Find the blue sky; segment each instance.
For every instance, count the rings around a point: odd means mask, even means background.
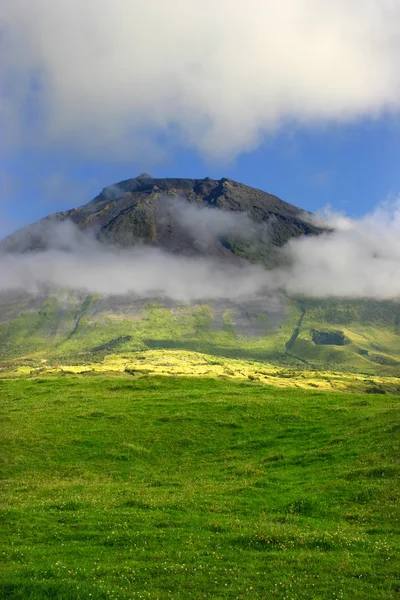
[[[333,126],[320,129],[300,129],[267,138],[259,148],[225,164],[204,160],[193,150],[177,150],[168,164],[152,164],[151,161],[133,163],[76,159],[64,152],[57,153],[33,152],[4,162],[4,172],[9,180],[8,189],[3,191],[3,233],[57,211],[75,207],[90,200],[105,186],[137,175],[143,171],[149,172],[155,177],[186,177],[201,178],[207,176],[214,178],[228,177],[275,194],[283,199],[308,210],[317,211],[328,205],[351,216],[359,216],[372,210],[378,203],[397,196],[400,191],[400,123],[398,118],[387,118],[365,121],[349,126]]]
[[[0,0],[5,23],[0,36],[0,49],[6,60],[0,68],[0,124],[2,129],[0,177],[0,237],[53,212],[79,206],[94,197],[103,187],[148,171],[155,177],[227,177],[267,191],[307,210],[316,211],[328,205],[355,217],[371,211],[379,203],[400,195],[400,75],[397,62],[400,51],[400,4],[386,0],[318,2],[311,0],[290,0],[278,6],[274,0],[221,0],[216,6],[208,0],[152,0],[146,3],[139,0],[87,0],[84,11],[77,0],[52,2],[25,0],[16,3]],[[151,45],[147,27],[137,27],[137,23],[148,23],[151,18]]]

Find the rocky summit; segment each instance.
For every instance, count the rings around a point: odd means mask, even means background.
[[[10,252],[23,252],[45,248],[48,244],[48,230],[54,222],[71,221],[81,230],[88,230],[100,241],[125,247],[141,243],[157,246],[179,253],[186,253],[200,249],[194,244],[196,223],[191,223],[191,231],[177,218],[171,218],[171,208],[180,199],[198,207],[202,206],[233,213],[245,213],[253,223],[268,225],[267,247],[258,256],[249,258],[262,259],[264,263],[273,265],[275,260],[274,249],[282,246],[292,237],[319,233],[319,229],[309,222],[309,214],[271,194],[225,178],[218,180],[209,179],[154,178],[147,174],[142,175],[105,187],[98,196],[83,206],[54,214],[18,231],[1,242],[0,249]],[[232,237],[220,235],[212,248],[213,252],[226,255],[232,254],[249,257],[239,235]],[[174,217],[181,207],[178,203]]]

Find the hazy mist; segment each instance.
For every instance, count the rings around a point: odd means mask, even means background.
[[[374,212],[359,219],[352,219],[340,214],[326,214],[324,222],[335,230],[317,237],[309,236],[290,241],[285,249],[292,262],[292,266],[284,279],[284,286],[288,293],[319,297],[337,297],[391,299],[400,299],[400,200],[382,203]],[[316,221],[321,225],[321,218]]]
[[[48,250],[18,254],[2,254],[0,262],[0,291],[22,288],[31,293],[39,293],[43,286],[61,287],[107,295],[122,295],[131,294],[141,297],[163,296],[178,301],[197,301],[209,299],[243,301],[265,294],[282,293],[324,298],[333,297],[396,299],[400,298],[400,200],[382,205],[373,213],[358,220],[335,214],[329,214],[317,219],[318,223],[334,229],[318,236],[306,236],[290,240],[282,251],[290,266],[269,270],[243,260],[229,261],[208,256],[179,256],[160,249],[141,245],[128,249],[118,249],[99,243],[91,233],[79,231],[71,222],[52,223],[46,220],[43,231]],[[268,226],[253,223],[246,214],[193,205],[181,199],[176,199],[171,205],[165,200],[165,211],[173,214],[203,252],[221,236],[234,233],[243,237],[265,236]]]

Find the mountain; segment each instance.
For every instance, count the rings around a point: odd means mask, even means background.
[[[361,300],[315,300],[304,298],[289,298],[282,294],[259,294],[244,300],[203,298],[179,302],[163,297],[152,297],[128,294],[97,294],[74,289],[41,286],[33,293],[19,289],[3,291],[0,296],[0,368],[7,369],[12,365],[77,364],[100,362],[117,356],[125,364],[140,355],[145,364],[151,353],[186,352],[212,356],[215,364],[224,359],[266,362],[293,368],[358,372],[370,375],[400,376],[400,309],[398,303]],[[162,179],[144,174],[104,188],[100,194],[86,205],[52,215],[17,232],[0,242],[0,253],[32,257],[50,248],[73,253],[81,239],[94,239],[98,247],[125,250],[138,244],[181,257],[216,258],[223,266],[261,263],[268,269],[286,261],[281,249],[288,240],[305,235],[318,235],[323,231],[313,224],[308,213],[267,193],[228,179]],[[76,227],[67,236],[54,226],[71,223]]]
[[[153,178],[149,175],[143,174],[135,178],[126,180],[103,189],[99,195],[86,205],[66,211],[53,214],[38,222],[22,229],[4,240],[0,244],[0,250],[11,252],[23,252],[45,248],[49,242],[46,236],[49,229],[54,223],[69,220],[82,230],[90,230],[100,241],[124,247],[135,245],[139,242],[160,247],[178,253],[195,251],[192,236],[165,217],[165,199],[180,197],[197,206],[203,206],[237,213],[244,212],[256,223],[274,222],[270,232],[269,244],[273,247],[281,247],[292,237],[318,233],[320,229],[308,222],[306,212],[281,200],[276,196],[225,178],[218,181],[209,178],[201,179]],[[223,248],[234,254],[243,254],[240,250],[233,247],[227,239],[220,239],[214,251],[224,254]]]

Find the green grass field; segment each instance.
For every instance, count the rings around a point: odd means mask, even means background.
[[[400,597],[399,397],[386,394],[354,394],[290,388],[277,388],[256,382],[220,379],[152,376],[71,374],[0,380],[2,420],[2,522],[3,540],[0,597],[15,600],[62,600],[198,598],[354,599],[388,600]]]

